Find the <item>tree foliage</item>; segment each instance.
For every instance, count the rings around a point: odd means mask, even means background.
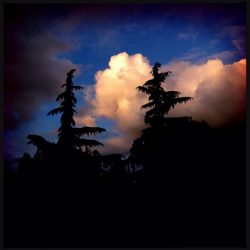
[[[73,69],[67,73],[66,83],[61,86],[66,89],[61,93],[60,93],[56,99],[56,101],[62,101],[60,106],[48,112],[48,115],[55,115],[62,112],[61,119],[61,125],[58,130],[58,138],[59,136],[58,144],[62,146],[78,148],[79,149],[85,146],[85,151],[89,151],[88,147],[104,146],[103,144],[95,140],[91,140],[80,138],[81,136],[86,135],[94,135],[105,131],[105,129],[97,127],[89,127],[75,128],[75,123],[73,115],[76,113],[75,106],[77,100],[74,94],[73,90],[80,90],[84,88],[73,84],[72,80],[75,69]]]
[[[59,138],[57,144],[59,147],[68,149],[69,148],[80,150],[84,149],[86,153],[92,154],[90,148],[99,146],[103,146],[103,144],[95,140],[85,139],[81,138],[81,136],[88,135],[95,135],[102,132],[107,131],[103,128],[97,127],[87,127],[75,128],[74,113],[76,113],[75,106],[77,100],[74,93],[74,90],[79,90],[84,88],[73,84],[72,80],[75,69],[73,69],[67,73],[66,83],[61,86],[65,90],[61,93],[60,93],[56,99],[56,101],[61,101],[60,106],[48,112],[47,115],[54,115],[61,114],[61,125],[58,130],[58,136]],[[29,143],[34,145],[37,147],[37,151],[36,155],[44,155],[44,152],[48,152],[48,148],[49,150],[53,144],[47,141],[42,137],[38,135],[28,135]]]
[[[47,153],[52,150],[55,145],[55,144],[52,143],[48,141],[41,136],[37,135],[28,135],[27,138],[29,139],[28,144],[34,144],[32,145],[36,146],[37,150],[34,157],[36,159],[40,159]]]
[[[152,69],[151,73],[154,78],[145,82],[142,86],[138,86],[137,89],[142,92],[148,95],[149,102],[141,106],[141,109],[148,109],[145,115],[145,119],[144,120],[146,124],[150,124],[153,127],[158,126],[162,126],[166,121],[164,115],[168,113],[170,109],[175,107],[178,104],[185,103],[193,98],[191,97],[179,97],[180,92],[176,91],[165,91],[162,85],[170,74],[172,71],[163,72],[159,73],[161,65],[159,62],[156,62]]]

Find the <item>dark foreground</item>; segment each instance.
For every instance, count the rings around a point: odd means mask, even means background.
[[[245,229],[246,217],[245,190],[246,186],[245,141],[245,126],[240,126],[232,129],[211,130],[204,132],[176,130],[161,135],[162,143],[151,141],[151,146],[142,150],[136,149],[136,154],[142,157],[145,169],[133,177],[136,183],[118,171],[112,175],[103,177],[97,174],[96,166],[85,165],[77,160],[69,162],[65,161],[40,165],[41,171],[17,176],[5,169],[4,224],[4,247],[21,247],[188,247],[201,246],[214,247],[245,247],[246,233]]]

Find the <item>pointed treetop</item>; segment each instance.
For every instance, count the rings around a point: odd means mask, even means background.
[[[161,86],[172,71],[168,71],[159,73],[159,70],[161,66],[160,62],[156,62],[152,68],[151,74],[153,75],[153,79],[146,81],[142,86],[138,86],[137,89],[143,92],[149,96],[149,102],[141,106],[142,109],[149,109],[145,115],[145,123],[149,124],[152,126],[163,126],[165,121],[164,115],[168,113],[170,109],[175,107],[175,105],[179,104],[184,103],[192,99],[191,97],[179,97],[180,93],[179,91],[165,91],[163,87]]]
[[[73,75],[74,71],[76,71],[76,69],[74,69],[70,70],[67,74],[68,75]]]
[[[155,80],[156,79],[160,82],[164,82],[167,77],[168,77],[170,73],[173,73],[170,71],[159,73],[159,70],[161,66],[161,63],[157,62],[156,62],[152,68],[152,71],[150,72],[153,76]],[[150,81],[152,81],[151,79]]]
[[[158,62],[156,62],[152,68],[151,74],[154,76],[158,74],[159,69],[161,66],[162,65]]]
[[[72,78],[74,77],[73,74],[75,70],[76,72],[76,69],[74,69],[70,70],[67,74],[67,76],[66,83],[71,84],[72,84]]]

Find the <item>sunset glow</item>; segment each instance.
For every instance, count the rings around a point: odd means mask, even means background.
[[[246,109],[246,48],[245,39],[246,33],[245,10],[243,5],[196,5],[174,4],[124,5],[100,4],[97,9],[94,5],[71,5],[66,7],[59,5],[43,5],[43,9],[34,5],[10,6],[6,7],[5,34],[5,70],[4,74],[5,100],[4,108],[5,132],[5,153],[8,157],[14,155],[21,155],[24,150],[30,152],[31,148],[27,144],[26,137],[28,133],[41,134],[49,140],[56,141],[58,137],[53,132],[59,125],[59,117],[46,117],[46,113],[56,104],[55,98],[65,80],[66,71],[76,68],[74,82],[84,87],[78,94],[77,112],[75,119],[78,126],[104,126],[107,132],[103,133],[100,138],[104,145],[103,152],[110,152],[114,149],[121,152],[128,152],[132,142],[145,127],[144,120],[145,110],[140,109],[148,97],[136,90],[137,86],[141,85],[151,77],[150,71],[153,64],[158,60],[162,65],[161,71],[172,71],[164,86],[165,90],[178,90],[182,95],[192,96],[193,100],[184,105],[180,105],[170,111],[168,116],[190,116],[198,121],[204,120],[212,127],[222,127],[234,125],[244,120]]]

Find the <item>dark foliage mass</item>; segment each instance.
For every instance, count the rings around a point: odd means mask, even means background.
[[[145,124],[149,124],[153,127],[159,127],[163,126],[166,121],[165,114],[169,112],[170,109],[175,107],[175,105],[183,103],[188,101],[192,99],[191,97],[179,97],[180,92],[176,91],[165,91],[160,84],[164,83],[164,82],[171,72],[170,71],[159,73],[159,71],[161,64],[157,62],[153,67],[151,73],[153,75],[153,79],[146,81],[143,86],[138,86],[137,89],[149,95],[149,103],[145,104],[140,108],[145,109],[150,109],[146,112],[145,119]]]
[[[50,111],[47,115],[54,115],[62,112],[61,119],[61,125],[58,131],[60,133],[58,134],[59,138],[58,145],[65,148],[78,148],[80,151],[82,147],[85,147],[85,152],[90,152],[89,148],[97,146],[104,146],[99,141],[93,140],[84,139],[80,138],[82,135],[87,134],[87,135],[92,134],[100,133],[105,131],[105,129],[97,127],[90,127],[74,128],[75,122],[73,116],[76,111],[74,108],[77,100],[74,94],[73,90],[77,90],[84,89],[80,86],[73,85],[72,81],[74,69],[73,69],[67,73],[66,83],[61,86],[65,88],[65,91],[58,95],[56,100],[59,101],[61,100],[61,106]]]
[[[59,139],[57,143],[52,143],[38,135],[28,135],[29,142],[38,149],[33,157],[26,153],[20,161],[18,174],[11,173],[7,165],[5,169],[5,239],[4,243],[6,247],[141,247],[234,247],[245,246],[245,123],[231,128],[212,129],[205,121],[200,122],[192,120],[192,117],[165,117],[169,110],[178,104],[191,100],[191,97],[179,97],[179,91],[165,91],[161,85],[171,72],[159,73],[160,64],[156,63],[152,69],[153,78],[137,89],[149,95],[149,102],[141,107],[147,109],[144,122],[149,125],[134,142],[130,150],[130,156],[126,158],[119,154],[102,155],[92,147],[103,145],[99,141],[82,138],[83,135],[91,136],[106,130],[98,127],[89,127],[75,128],[74,117],[76,99],[73,91],[82,88],[72,84],[73,70],[67,74],[66,84],[61,86],[66,89],[56,98],[62,105],[48,113],[52,115],[61,113],[61,125],[59,129]]]

